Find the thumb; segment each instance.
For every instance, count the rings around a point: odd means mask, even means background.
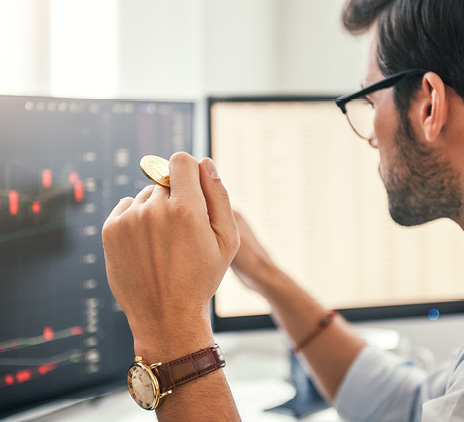
[[[233,257],[237,250],[239,245],[239,235],[229,198],[227,191],[218,175],[216,167],[213,161],[209,158],[205,158],[199,163],[200,171],[200,184],[205,198],[211,227],[215,233],[220,245],[226,248],[226,253],[231,253]]]

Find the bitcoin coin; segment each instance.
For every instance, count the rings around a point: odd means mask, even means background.
[[[161,157],[156,156],[152,155],[143,156],[140,162],[140,166],[142,171],[148,179],[159,185],[166,187],[170,187],[169,168],[169,161]]]

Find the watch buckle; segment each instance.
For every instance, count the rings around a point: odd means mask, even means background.
[[[160,394],[159,398],[160,400],[164,398],[172,393],[172,390],[169,390],[165,392],[161,394]]]

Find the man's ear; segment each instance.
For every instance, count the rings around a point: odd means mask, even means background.
[[[436,74],[432,72],[428,72],[423,76],[421,90],[418,96],[418,109],[420,121],[426,141],[431,142],[435,141],[442,129],[447,119],[448,107],[448,100],[446,94],[445,85],[440,77]]]

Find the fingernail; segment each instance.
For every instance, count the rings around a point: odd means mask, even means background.
[[[217,169],[213,161],[214,160],[208,159],[206,165],[207,171],[210,176],[210,177],[219,179]]]

